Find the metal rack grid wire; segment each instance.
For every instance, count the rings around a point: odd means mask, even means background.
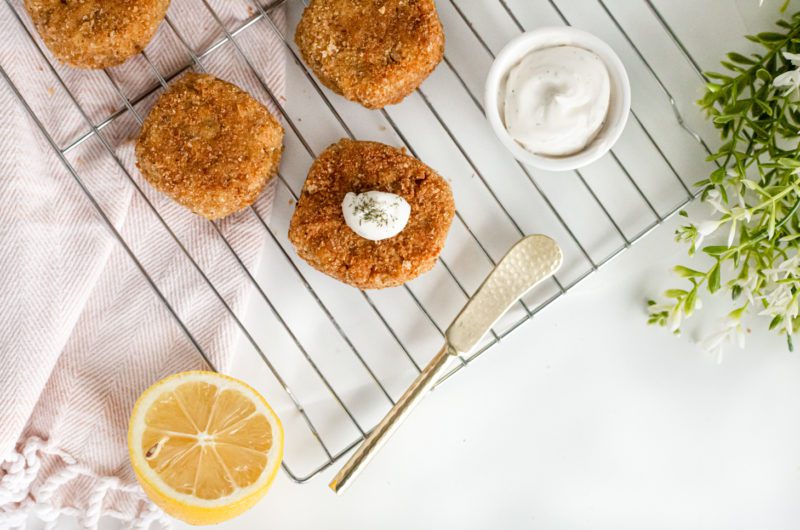
[[[605,265],[692,200],[690,171],[702,171],[702,166],[687,167],[676,154],[687,146],[672,133],[665,140],[653,129],[654,122],[663,127],[663,112],[671,113],[670,127],[677,129],[705,154],[711,153],[706,138],[687,124],[666,81],[636,44],[609,0],[563,1],[549,0],[485,3],[451,0],[438,2],[449,44],[437,73],[402,105],[367,114],[326,90],[303,65],[282,17],[288,16],[290,28],[304,6],[299,0],[279,0],[265,5],[251,0],[252,15],[229,28],[210,0],[190,0],[209,15],[220,37],[198,50],[169,14],[161,31],[170,33],[183,49],[185,61],[168,72],[145,50],[139,55],[156,82],[130,96],[112,69],[100,72],[117,99],[119,107],[98,119],[84,108],[15,1],[5,0],[6,7],[42,58],[55,80],[85,121],[85,131],[63,142],[55,138],[2,64],[0,73],[106,226],[137,267],[201,357],[213,368],[210,356],[113,223],[69,156],[88,140],[99,142],[118,168],[123,179],[133,186],[165,230],[166,237],[195,269],[257,355],[303,425],[297,437],[310,436],[321,451],[321,458],[306,458],[301,473],[286,458],[282,467],[294,481],[304,482],[323,471],[357,445],[434,351],[429,342],[441,339],[448,321],[477,287],[483,274],[499,259],[507,243],[532,231],[538,217],[547,217],[566,253],[565,271],[553,278],[549,286],[524,299],[491,333],[478,350],[463,358],[439,383],[452,376],[597,269]],[[146,187],[118,156],[105,130],[125,117],[140,125],[146,112],[141,108],[185,70],[209,71],[208,62],[225,51],[253,75],[262,92],[258,96],[276,109],[287,131],[287,151],[305,152],[305,165],[318,155],[317,141],[311,139],[293,102],[295,95],[302,106],[313,100],[331,128],[350,138],[384,137],[426,162],[432,155],[424,138],[415,142],[419,124],[438,133],[440,145],[447,145],[446,156],[457,153],[458,167],[469,172],[469,197],[480,196],[480,202],[465,201],[472,214],[463,212],[459,195],[463,182],[453,182],[459,207],[454,224],[459,253],[444,252],[426,285],[416,281],[396,289],[389,300],[380,293],[358,291],[357,300],[401,355],[410,370],[392,382],[376,368],[341,308],[331,301],[343,292],[323,293],[332,283],[298,261],[285,237],[286,212],[276,211],[270,221],[255,208],[251,209],[275,251],[332,329],[373,388],[371,412],[365,420],[300,332],[260,275],[247,267],[217,222],[208,222],[298,354],[292,362],[304,364],[342,414],[336,419],[319,421],[273,360],[276,354],[263,343],[248,320],[230,306],[189,249],[149,199]],[[626,63],[653,86],[659,98],[633,105],[626,136],[597,169],[576,170],[569,176],[570,190],[558,190],[567,177],[545,175],[516,161],[482,137],[471,140],[459,116],[481,117],[480,70],[466,74],[464,65],[476,61],[486,67],[506,39],[535,26],[542,15],[551,24],[572,24],[587,5],[589,21],[602,17],[602,24],[588,27],[623,44],[636,64]],[[281,47],[290,75],[306,89],[283,99],[254,64],[243,39],[257,39],[266,33]],[[701,82],[702,70],[652,0],[641,0],[651,20]],[[278,174],[279,196],[296,202],[305,172],[286,163]],[[332,443],[321,425],[325,421],[350,423],[355,436]],[[389,308],[400,296],[415,313],[410,322],[399,324]],[[486,168],[503,156],[501,170],[513,173],[515,189],[503,191],[504,182]],[[642,163],[631,151],[639,152],[649,165],[658,160],[659,182],[642,182]],[[621,201],[626,210],[602,188],[611,173],[615,187],[628,190]],[[537,211],[514,199],[521,188],[536,199]],[[565,207],[565,197],[579,192],[585,202]],[[475,209],[487,209],[489,222],[474,222]],[[604,227],[588,237],[582,233],[588,224]],[[445,309],[434,308],[442,299],[452,300]],[[427,339],[413,347],[414,337],[425,334]],[[336,141],[336,135],[323,134],[324,142]],[[658,191],[669,190],[667,200]]]

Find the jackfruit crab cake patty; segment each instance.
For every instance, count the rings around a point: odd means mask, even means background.
[[[25,6],[45,44],[59,60],[76,67],[98,69],[117,65],[144,49],[155,33],[167,11],[169,0],[25,0]]]
[[[368,108],[379,108],[399,102],[418,87],[442,59],[444,52],[444,35],[433,0],[312,0],[303,13],[296,31],[295,40],[304,59],[323,84],[335,92]]]
[[[187,208],[209,219],[221,218],[252,204],[278,169],[282,148],[283,129],[266,108],[237,86],[206,74],[188,73],[173,83],[160,97],[145,121],[136,145],[137,166],[151,185]]]
[[[343,139],[325,150],[312,164],[290,224],[289,237],[301,258],[323,273],[361,289],[375,289],[400,285],[431,269],[442,249],[455,211],[454,201],[449,184],[431,168],[400,150],[380,143]],[[393,193],[405,199],[411,207],[408,223],[400,233],[388,239],[373,241],[359,236],[346,223],[342,210],[342,202],[347,192],[362,193],[377,191]]]

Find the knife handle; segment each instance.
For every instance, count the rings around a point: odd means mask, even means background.
[[[410,413],[413,409],[425,396],[444,373],[451,359],[456,353],[446,344],[434,357],[382,420],[368,435],[364,441],[337,474],[329,485],[332,490],[337,493],[344,491]]]

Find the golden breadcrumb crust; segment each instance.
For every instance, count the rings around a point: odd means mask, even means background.
[[[296,31],[295,40],[304,59],[323,84],[335,92],[368,108],[379,108],[399,102],[418,87],[442,59],[444,52],[444,35],[433,0],[312,0],[303,13]]]
[[[363,289],[375,289],[400,285],[431,269],[442,249],[455,211],[450,185],[432,169],[398,149],[379,143],[344,139],[326,149],[312,165],[290,224],[289,237],[300,256],[316,269],[348,284]],[[411,206],[410,218],[404,230],[394,237],[380,241],[373,241],[360,237],[346,225],[342,211],[342,202],[347,192],[361,193],[374,190],[388,192],[402,196]]]
[[[45,44],[58,59],[74,67],[97,69],[118,65],[143,50],[155,33],[167,11],[169,0],[25,0],[25,6]]]
[[[244,91],[234,85],[206,74],[188,73],[175,82],[162,94],[145,121],[136,145],[137,165],[145,178],[157,189],[189,209],[209,219],[221,218],[252,204],[278,169],[282,148],[283,128],[266,108]]]

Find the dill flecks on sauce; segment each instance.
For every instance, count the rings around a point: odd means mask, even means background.
[[[377,191],[369,191],[360,194],[352,192],[346,194],[342,203],[342,212],[347,226],[361,237],[374,241],[378,241],[393,237],[401,232],[408,222],[411,211],[411,205],[402,197],[392,193]]]
[[[359,224],[361,225],[366,222],[375,224],[380,227],[388,225],[390,221],[396,221],[396,217],[391,215],[379,205],[375,199],[369,196],[363,194],[359,195],[353,209],[354,213],[359,217]],[[399,206],[399,200],[395,200],[391,206]]]

